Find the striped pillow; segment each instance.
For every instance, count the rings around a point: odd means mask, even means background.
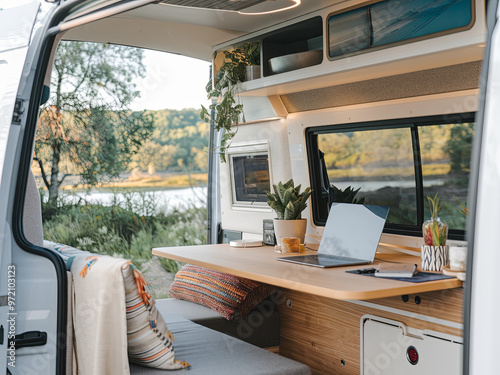
[[[169,370],[185,368],[190,368],[189,364],[175,359],[173,344],[173,336],[168,330],[166,324],[156,308],[154,299],[146,292],[144,288],[146,284],[141,274],[137,271],[133,265],[129,262],[122,267],[122,272],[124,281],[126,297],[127,333],[128,347],[128,354],[130,362],[140,365],[153,368]]]
[[[261,301],[269,296],[275,289],[275,287],[255,281],[223,273],[192,265],[185,265],[177,273],[169,291],[172,296],[176,298],[193,302],[209,307],[229,320],[234,320],[245,316],[257,306]]]

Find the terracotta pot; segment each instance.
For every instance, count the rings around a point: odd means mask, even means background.
[[[307,226],[307,219],[291,220],[284,220],[274,219],[274,229],[277,243],[280,247],[282,245],[281,240],[282,238],[291,237],[296,237],[300,238],[301,243],[303,244]]]

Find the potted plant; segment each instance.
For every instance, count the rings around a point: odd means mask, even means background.
[[[260,56],[260,40],[255,42],[247,42],[243,44],[244,57],[244,61],[247,65],[245,66],[246,74],[246,81],[257,79],[261,77]]]
[[[350,186],[343,190],[338,188],[331,184],[331,191],[333,192],[334,202],[344,203],[359,204],[364,204],[365,200],[365,196],[359,199],[356,199],[355,197],[361,188],[355,189]]]
[[[280,247],[282,238],[291,237],[298,237],[303,244],[307,225],[307,219],[301,218],[301,213],[307,206],[307,200],[311,194],[311,190],[308,186],[303,192],[300,192],[301,184],[295,188],[293,178],[285,183],[279,182],[278,185],[273,184],[274,193],[266,192],[267,198],[267,203],[276,213],[278,217],[274,221],[274,228],[277,241]]]
[[[434,271],[441,271],[448,261],[448,250],[446,244],[448,230],[448,226],[438,215],[444,204],[444,202],[438,197],[438,193],[433,197],[427,195],[431,214],[431,218],[423,223],[423,234],[425,245],[422,245],[421,257],[423,270]]]
[[[239,124],[240,120],[245,123],[243,105],[235,100],[238,93],[239,84],[244,81],[247,75],[246,71],[246,67],[260,61],[260,41],[254,42],[243,43],[243,48],[237,48],[230,51],[224,51],[225,60],[218,72],[215,78],[215,83],[214,85],[211,78],[206,86],[207,97],[213,101],[207,110],[203,105],[200,114],[201,119],[211,124],[213,120],[215,130],[219,131],[224,130],[219,148],[220,160],[225,163],[225,153],[236,133],[232,130],[232,126]],[[212,119],[211,111],[214,111],[215,117]],[[219,53],[215,52],[214,60]],[[260,77],[260,66],[258,70]]]

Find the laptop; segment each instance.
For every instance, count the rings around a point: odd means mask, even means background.
[[[278,260],[325,268],[365,264],[369,264],[373,262],[380,239],[390,208],[386,206],[381,206],[339,203],[333,203],[331,207],[322,238],[319,246],[317,255],[289,256],[277,258]]]

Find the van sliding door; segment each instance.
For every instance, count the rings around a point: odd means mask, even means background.
[[[13,157],[16,149],[10,142],[18,138],[21,131],[22,113],[26,108],[22,107],[21,102],[16,100],[18,91],[26,80],[23,76],[34,25],[38,14],[42,12],[39,1],[25,1],[18,3],[13,1],[7,4],[0,2],[0,198],[0,254],[0,371],[15,374],[19,374],[22,369],[19,357],[21,350],[17,351],[14,345],[15,338],[22,328],[20,321],[23,317],[19,313],[22,309],[22,298],[20,293],[23,288],[18,286],[20,269],[16,267],[12,254],[11,218],[9,214],[11,212],[12,200],[3,198],[12,196]],[[33,360],[45,360],[44,356],[34,355]]]
[[[66,361],[71,362],[71,352],[67,353],[66,342],[68,290],[67,276],[64,264],[59,257],[26,237],[24,233],[23,212],[28,174],[31,164],[35,134],[45,75],[46,71],[51,69],[49,62],[50,52],[55,50],[55,36],[66,30],[152,2],[152,0],[134,0],[130,1],[106,0],[49,2],[42,0],[24,0],[7,2],[0,2],[0,207],[0,372],[10,374],[33,374],[40,375],[67,374]]]
[[[500,147],[500,34],[498,1],[489,1],[488,6],[488,36],[481,80],[480,108],[478,113],[476,135],[471,166],[471,177],[469,192],[468,253],[467,276],[465,292],[464,317],[464,374],[498,374],[498,342],[500,335],[500,301],[498,289],[498,279],[500,260]]]

